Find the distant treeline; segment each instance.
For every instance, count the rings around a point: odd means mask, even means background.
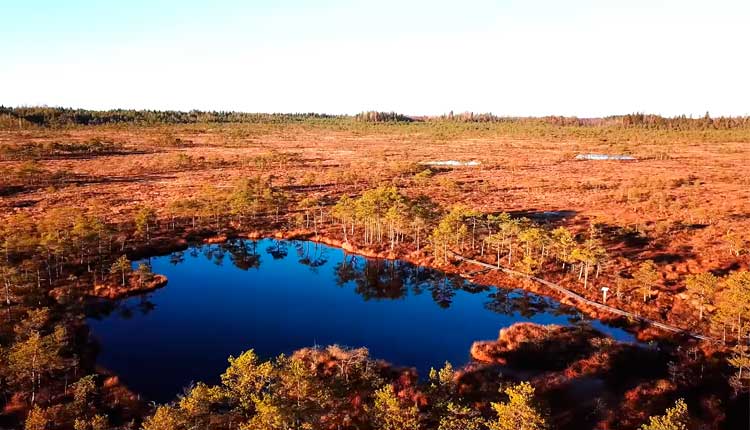
[[[750,129],[750,117],[720,117],[712,118],[707,112],[705,116],[698,118],[692,118],[684,115],[673,117],[664,117],[659,115],[636,113],[598,118],[587,118],[556,116],[548,116],[536,118],[532,117],[508,117],[498,116],[488,113],[478,113],[468,112],[457,114],[451,113],[437,117],[423,118],[427,120],[438,120],[473,123],[482,122],[500,123],[505,122],[527,123],[540,122],[557,126],[580,127],[614,127],[660,129],[681,130],[710,129]]]
[[[713,129],[745,129],[750,128],[750,117],[719,117],[711,118],[708,112],[701,118],[692,118],[684,115],[673,117],[665,117],[658,115],[638,113],[600,118],[585,118],[554,116],[543,117],[546,122],[556,125],[565,126],[617,126],[631,128],[663,129],[678,130]]]
[[[262,113],[251,113],[220,111],[186,111],[128,110],[121,109],[102,111],[53,107],[22,107],[12,108],[0,106],[0,117],[6,117],[3,123],[7,123],[11,120],[18,120],[38,126],[50,126],[93,125],[129,123],[138,124],[180,124],[203,123],[243,123],[300,121],[316,118],[332,118],[336,116],[315,113],[272,114]]]
[[[355,119],[359,121],[368,122],[411,122],[416,119],[405,115],[394,112],[386,112],[370,111],[366,111],[355,115]]]
[[[532,117],[517,117],[499,116],[489,113],[464,112],[456,114],[452,112],[438,116],[410,116],[394,112],[366,111],[353,116],[312,113],[271,114],[222,111],[186,111],[128,110],[121,109],[102,111],[53,107],[8,107],[0,106],[0,128],[30,125],[46,127],[57,127],[81,125],[122,124],[183,124],[206,123],[274,123],[304,122],[309,120],[328,119],[344,121],[350,120],[373,123],[438,122],[545,124],[566,127],[612,127],[681,130],[740,129],[750,129],[750,117],[711,117],[708,113],[699,119],[685,116],[667,117],[641,113],[636,113],[598,118],[585,118],[558,116]]]

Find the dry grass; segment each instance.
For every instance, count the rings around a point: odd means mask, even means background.
[[[229,186],[239,178],[257,174],[272,175],[276,184],[294,187],[300,193],[310,192],[335,198],[343,192],[354,193],[382,182],[397,183],[407,194],[426,194],[446,206],[460,203],[488,212],[570,211],[576,215],[567,221],[583,228],[591,222],[602,223],[619,232],[634,232],[646,238],[633,247],[626,242],[611,243],[611,253],[636,262],[650,257],[660,263],[668,282],[687,272],[728,269],[739,262],[730,254],[724,237],[729,230],[741,235],[750,230],[750,181],[745,171],[750,162],[750,148],[746,143],[722,141],[722,137],[737,138],[735,130],[679,132],[596,128],[546,127],[523,129],[501,124],[340,124],[325,121],[318,123],[288,124],[197,125],[142,127],[89,127],[60,130],[43,129],[0,132],[0,145],[54,142],[85,142],[95,138],[123,145],[125,154],[39,160],[39,164],[50,171],[68,171],[84,179],[69,185],[31,189],[2,196],[0,207],[7,213],[22,211],[38,214],[60,205],[83,206],[97,202],[111,208],[113,219],[122,218],[137,204],[146,203],[162,210],[174,199],[196,194],[206,185]],[[433,176],[414,178],[415,164],[426,160],[480,160],[480,167],[436,168]],[[639,160],[634,162],[573,160],[577,153],[629,153]],[[0,169],[16,167],[20,161],[1,161]]]

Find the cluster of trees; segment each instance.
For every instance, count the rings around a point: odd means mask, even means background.
[[[108,414],[101,412],[102,406],[100,385],[96,375],[88,375],[65,387],[64,396],[69,402],[48,407],[47,408],[34,403],[28,414],[24,426],[24,430],[48,430],[52,428],[71,428],[75,430],[108,430],[112,428]]]
[[[745,129],[750,128],[750,117],[746,116],[742,117],[722,117],[712,118],[707,111],[704,117],[698,118],[693,118],[683,115],[669,118],[657,115],[637,113],[607,118],[613,120],[619,125],[626,127],[657,129],[684,130],[729,129]]]
[[[84,142],[71,142],[67,143],[55,142],[29,142],[15,145],[11,144],[0,146],[0,159],[11,160],[20,160],[69,157],[113,154],[122,153],[124,149],[121,144],[99,138],[92,138]]]
[[[433,230],[429,238],[436,258],[440,259],[446,264],[449,259],[449,252],[450,248],[455,247],[463,249],[464,242],[468,234],[468,228],[464,222],[465,218],[469,217],[474,213],[462,207],[455,207],[446,215],[440,220],[438,225]]]
[[[511,122],[520,120],[520,118],[514,117],[508,117],[498,116],[491,113],[484,113],[464,112],[456,114],[452,110],[447,114],[430,119],[435,120],[463,122]]]
[[[8,218],[0,228],[0,248],[5,256],[0,262],[0,270],[4,277],[8,301],[12,301],[12,291],[25,285],[52,286],[57,282],[67,280],[69,276],[80,274],[80,267],[92,277],[92,281],[96,282],[105,278],[109,268],[109,261],[118,233],[111,225],[106,222],[103,213],[96,208],[83,209],[70,207],[49,210],[43,218],[35,220],[23,214],[17,214]]]
[[[395,247],[409,241],[419,250],[427,243],[438,260],[447,261],[453,251],[492,256],[496,262],[532,273],[546,267],[574,274],[588,289],[591,277],[597,277],[608,259],[597,229],[577,234],[563,227],[553,228],[504,213],[493,215],[458,206],[444,213],[429,199],[409,197],[390,185],[367,190],[357,197],[345,196],[333,205],[311,197],[292,204],[293,197],[264,177],[250,177],[228,188],[206,187],[197,197],[178,200],[168,209],[168,219],[160,221],[157,211],[147,206],[137,208],[128,224],[109,224],[106,211],[96,207],[54,209],[35,219],[19,213],[5,218],[0,230],[0,390],[8,397],[17,392],[34,407],[28,421],[44,429],[44,420],[78,420],[80,429],[105,428],[108,419],[94,408],[63,412],[41,407],[53,398],[72,400],[79,384],[77,351],[66,323],[47,309],[51,304],[48,292],[57,286],[83,282],[89,285],[106,280],[124,285],[128,279],[148,280],[152,274],[147,264],[134,269],[124,254],[131,241],[149,242],[161,227],[175,229],[180,226],[245,229],[250,220],[276,220],[295,211],[308,228],[336,227],[347,241],[361,241],[363,245]],[[384,428],[500,429],[511,418],[496,420],[515,403],[532,404],[528,387],[518,386],[503,393],[507,400],[482,411],[464,404],[459,396],[423,405],[407,401],[403,388],[386,377],[365,353],[327,351],[329,366],[313,366],[303,354],[262,363],[254,356],[233,360],[221,386],[197,385],[176,404],[160,407],[149,423],[174,423],[175,428],[200,426],[204,419],[249,426],[312,426],[340,419],[345,423]],[[691,276],[686,286],[699,305],[701,320],[708,313],[714,332],[741,342],[730,361],[737,371],[731,382],[739,390],[749,387],[750,359],[744,340],[750,340],[750,274],[742,270],[720,278],[709,273]],[[336,269],[342,280],[354,280],[362,295],[400,294],[405,282],[393,282],[394,270],[385,275],[383,268],[342,265]],[[645,261],[626,280],[647,300],[660,277],[654,262]],[[224,248],[238,264],[248,267],[259,264],[257,251],[229,241]],[[429,288],[438,301],[450,303],[450,286],[442,289],[440,280],[431,280]],[[261,382],[229,370],[265,368]],[[399,291],[380,291],[382,282],[398,284]],[[442,388],[429,388],[430,399],[439,399]],[[322,258],[303,253],[312,267]],[[533,426],[513,428],[539,428],[543,420],[529,419]],[[285,255],[285,251],[278,247],[267,251],[273,255]],[[356,397],[359,409],[349,410]],[[259,386],[248,394],[246,386]]]
[[[407,240],[420,249],[425,239],[438,261],[449,262],[452,252],[468,252],[481,255],[493,255],[498,266],[503,265],[533,274],[542,268],[574,274],[588,291],[592,278],[598,278],[609,259],[599,231],[592,225],[587,232],[576,234],[564,227],[550,228],[525,218],[515,218],[506,213],[495,215],[482,213],[460,206],[454,207],[440,218],[438,209],[428,200],[407,198],[396,187],[386,186],[366,191],[356,198],[344,196],[331,209],[332,218],[339,224],[343,238],[347,241],[359,240],[366,245],[388,245],[392,248]],[[738,271],[720,279],[709,273],[688,277],[685,286],[699,308],[699,322],[703,320],[706,309],[711,308],[711,326],[725,339],[729,335],[736,339],[750,338],[750,277],[746,271]],[[618,297],[634,292],[645,303],[650,300],[661,281],[659,269],[653,261],[647,260],[640,263],[628,278],[621,278],[612,293]]]
[[[366,111],[355,115],[354,119],[358,121],[367,122],[411,122],[415,120],[408,116],[399,113],[393,112]]]
[[[488,123],[545,124],[560,127],[609,127],[640,128],[660,130],[707,130],[746,129],[750,128],[750,116],[730,117],[720,117],[712,118],[707,112],[705,116],[698,118],[694,118],[683,115],[672,117],[667,117],[651,114],[635,113],[597,118],[587,118],[556,116],[548,116],[536,118],[532,117],[517,117],[499,116],[489,113],[483,113],[465,112],[456,114],[452,111],[447,114],[435,117],[426,117],[420,118],[429,121],[445,121],[475,123]]]
[[[587,289],[590,275],[599,276],[602,266],[607,260],[607,254],[596,229],[593,225],[582,241],[564,226],[551,230],[526,218],[513,218],[507,213],[488,215],[460,206],[456,206],[440,220],[430,236],[430,241],[436,256],[444,261],[448,261],[451,248],[462,250],[469,246],[472,252],[478,252],[482,255],[491,252],[495,254],[498,267],[503,261],[509,267],[517,267],[527,273],[533,273],[546,264],[556,262],[563,271],[577,270],[578,277]],[[480,242],[477,238],[477,230],[484,230],[483,238]]]
[[[346,429],[369,428],[383,430],[544,430],[553,428],[543,406],[536,399],[534,387],[526,382],[503,385],[495,401],[478,407],[462,396],[456,373],[449,362],[440,370],[431,369],[427,383],[418,384],[411,378],[400,377],[388,367],[370,358],[366,349],[343,349],[337,346],[301,350],[288,357],[283,355],[273,360],[263,361],[251,350],[229,360],[229,367],[221,376],[221,384],[212,386],[199,383],[191,387],[174,403],[160,406],[143,424],[143,430],[185,430],[193,428],[283,429]],[[686,402],[680,398],[664,414],[651,417],[641,430],[687,430],[691,422]]]
[[[396,187],[384,186],[366,191],[356,198],[344,196],[330,209],[330,215],[338,224],[345,241],[360,241],[365,245],[389,245],[392,249],[399,244],[409,240],[419,251],[426,242],[437,260],[447,263],[453,252],[469,252],[480,256],[493,255],[496,263],[532,274],[544,268],[574,274],[586,290],[590,289],[591,279],[599,277],[609,260],[600,232],[593,224],[585,233],[576,234],[564,227],[551,228],[522,217],[518,218],[505,213],[486,214],[461,206],[454,207],[440,218],[440,210],[426,198],[411,199],[401,193]],[[709,274],[688,278],[687,287],[699,301],[700,321],[707,306],[721,306],[722,327],[731,327],[736,333],[738,309],[724,311],[730,304],[737,307],[750,301],[738,299],[745,293],[737,291],[740,287],[727,288],[722,297],[732,297],[720,300],[716,296],[716,285],[743,285],[744,272],[736,272],[721,281]],[[612,293],[621,298],[626,293],[635,292],[645,304],[652,298],[662,279],[657,266],[651,259],[640,263],[628,278],[622,278]],[[735,315],[734,321],[724,315]]]
[[[750,345],[750,272],[742,270],[729,273],[724,277],[717,276],[710,272],[699,273],[690,275],[685,279],[685,288],[689,301],[698,311],[698,323],[707,319],[712,332],[725,342],[730,338],[742,343],[745,338]],[[628,290],[634,290],[638,292],[645,302],[652,296],[654,287],[660,283],[661,276],[653,260],[647,260],[638,265],[631,278],[621,280]]]
[[[411,199],[404,195],[394,186],[383,186],[365,191],[359,198],[352,198],[344,195],[331,209],[331,214],[339,223],[345,241],[354,240],[356,232],[360,232],[364,245],[381,244],[385,241],[390,244],[391,249],[408,238],[412,238],[419,251],[425,231],[430,220],[434,218],[436,211],[434,204],[428,199],[423,198]]]
[[[63,325],[51,325],[49,308],[31,309],[24,319],[14,325],[15,342],[7,349],[7,353],[3,355],[5,359],[6,380],[10,386],[14,386],[30,394],[31,405],[35,403],[37,394],[47,381],[58,373],[73,369],[77,364],[74,358],[65,359],[62,354],[64,349],[68,343],[68,333]]]
[[[429,385],[421,387],[412,379],[399,378],[390,368],[370,358],[366,349],[345,350],[335,345],[322,349],[309,349],[298,351],[291,356],[283,356],[264,362],[251,350],[229,360],[229,367],[221,377],[221,385],[210,386],[200,383],[192,387],[175,403],[161,406],[144,423],[143,430],[204,428],[277,429],[343,429],[370,428],[384,430],[415,430],[433,428],[444,430],[540,430],[548,428],[547,419],[534,398],[534,388],[526,382],[506,387],[489,410],[483,411],[471,407],[460,395],[454,370],[448,362],[442,370],[431,372]],[[416,401],[426,396],[427,402]]]
[[[408,239],[420,250],[425,239],[430,243],[433,254],[440,260],[448,262],[452,250],[479,252],[483,255],[491,249],[497,256],[497,265],[504,259],[509,267],[522,267],[526,272],[532,272],[547,262],[558,261],[564,270],[577,269],[581,280],[586,286],[590,275],[598,276],[607,255],[596,230],[592,227],[585,239],[581,241],[570,231],[562,227],[551,230],[526,218],[513,218],[509,214],[489,215],[457,205],[441,218],[439,208],[430,200],[422,197],[416,199],[405,196],[395,186],[382,186],[364,192],[357,198],[343,196],[331,209],[330,214],[338,223],[345,241],[352,241],[360,237],[364,245],[389,243],[391,249]]]
[[[8,216],[0,226],[0,277],[3,300],[8,306],[16,306],[22,298],[45,295],[47,290],[59,284],[84,279],[92,284],[115,279],[124,284],[124,272],[129,272],[129,261],[122,256],[128,245],[138,242],[149,242],[160,227],[158,213],[148,205],[136,208],[129,223],[117,224],[109,223],[106,208],[94,205],[84,209],[77,207],[62,207],[49,210],[40,217],[33,218],[23,213]],[[206,187],[198,197],[176,200],[168,210],[170,218],[166,225],[174,230],[180,223],[197,227],[223,228],[228,223],[237,228],[244,228],[249,219],[265,216],[278,220],[288,207],[288,196],[283,189],[272,186],[270,180],[259,177],[242,179],[231,188]]]
[[[240,180],[232,188],[220,188],[209,186],[202,189],[198,196],[173,201],[168,209],[171,217],[170,226],[175,229],[180,220],[187,221],[195,228],[202,226],[205,221],[210,221],[216,228],[220,228],[223,221],[233,221],[236,227],[242,227],[249,219],[253,219],[261,215],[271,214],[278,220],[279,216],[285,211],[289,203],[289,195],[282,188],[273,186],[270,179],[258,176]]]
[[[649,422],[641,426],[641,430],[688,430],[690,422],[690,418],[687,405],[683,399],[678,399],[673,407],[671,407],[666,410],[664,415],[660,415],[649,418]]]
[[[489,113],[479,114],[468,112],[457,114],[450,112],[449,114],[430,118],[428,120],[436,121],[477,122],[508,123],[541,123],[561,127],[611,127],[640,128],[660,130],[685,130],[732,129],[750,129],[750,117],[746,116],[740,117],[723,117],[711,118],[707,112],[704,117],[692,118],[684,115],[673,117],[666,117],[651,114],[637,113],[599,118],[585,118],[558,116],[547,116],[539,118],[526,118],[497,116]]]
[[[729,354],[728,362],[735,372],[729,379],[730,386],[738,393],[750,391],[750,272],[742,270],[733,272],[721,277],[709,272],[693,274],[685,279],[685,288],[689,301],[698,311],[698,325],[707,319],[710,332],[725,344],[731,340],[736,344]],[[652,294],[653,288],[659,281],[661,277],[653,261],[646,260],[633,272],[632,278],[624,281],[643,296],[644,303]]]
[[[62,126],[116,124],[121,123],[144,124],[178,124],[201,123],[247,123],[270,122],[291,122],[325,118],[336,118],[336,116],[316,113],[300,113],[280,114],[250,113],[226,111],[204,111],[194,110],[186,112],[182,111],[134,110],[119,109],[104,111],[55,107],[8,107],[0,106],[0,117],[5,116],[11,119],[10,124],[17,120],[19,124],[30,124],[41,126],[58,127]]]
[[[111,428],[104,409],[94,399],[101,383],[95,376],[82,377],[91,370],[87,361],[80,358],[85,340],[80,337],[82,291],[71,286],[89,288],[100,282],[124,283],[133,273],[131,262],[122,253],[126,237],[131,234],[140,219],[148,219],[149,229],[154,229],[155,218],[147,216],[148,210],[141,210],[134,224],[113,225],[107,221],[106,211],[93,205],[87,209],[64,207],[53,209],[34,219],[22,213],[7,216],[0,226],[0,397],[4,404],[12,399],[31,408],[26,423],[26,428],[43,430],[58,428],[64,423],[77,430],[102,430]],[[148,265],[141,265],[133,274],[143,283],[153,276]]]
[[[73,335],[65,322],[56,321],[56,316],[48,307],[29,307],[23,319],[13,323],[5,321],[3,327],[12,326],[12,334],[3,334],[4,338],[12,337],[12,341],[0,343],[0,390],[6,400],[9,394],[14,393],[17,400],[26,399],[31,407],[25,423],[25,428],[31,430],[45,430],[63,423],[70,423],[75,430],[103,430],[110,428],[106,414],[101,414],[96,397],[98,383],[93,375],[80,378],[79,371],[81,363]],[[53,400],[58,403],[54,406],[42,407],[50,404]]]
[[[564,273],[574,273],[587,290],[592,277],[598,278],[608,260],[607,253],[597,228],[592,225],[586,234],[575,234],[564,227],[550,228],[526,218],[515,218],[507,213],[487,214],[461,206],[456,206],[441,217],[439,208],[429,199],[422,197],[414,199],[404,195],[395,186],[382,186],[364,192],[358,197],[343,196],[330,210],[331,218],[337,222],[344,240],[348,242],[359,240],[366,246],[388,244],[391,249],[407,240],[420,251],[426,241],[437,260],[447,264],[453,252],[469,252],[481,255],[494,254],[498,267],[502,264],[532,274],[544,267],[549,268],[556,267]],[[650,261],[650,265],[634,275],[634,286],[641,291],[648,289],[647,298],[656,282],[647,282],[647,269],[656,270]]]
[[[433,117],[412,117],[394,112],[364,111],[352,117],[313,113],[266,114],[225,111],[187,111],[128,110],[120,109],[101,111],[55,107],[10,107],[0,106],[0,126],[22,128],[29,125],[55,127],[82,125],[125,124],[180,124],[211,123],[290,123],[321,119],[330,119],[336,121],[352,120],[363,122],[437,122],[543,124],[561,127],[615,127],[666,130],[675,130],[746,129],[750,128],[750,117],[722,117],[712,118],[708,113],[700,118],[692,118],[684,115],[673,117],[639,113],[598,118],[586,118],[555,116],[536,118],[507,117],[486,113],[467,112],[455,114],[451,111],[447,114]]]
[[[732,335],[739,342],[746,338],[750,345],[750,272],[746,271],[733,272],[722,278],[718,278],[710,273],[695,275],[688,279],[687,288],[699,302],[701,309],[708,305],[716,308],[711,318],[711,324],[715,332],[720,334],[725,342],[728,335]]]
[[[641,297],[643,303],[647,303],[654,295],[655,288],[661,280],[661,276],[655,263],[651,260],[645,260],[638,265],[630,274],[630,278],[620,277],[614,291],[615,296],[622,297],[625,292],[634,292]]]

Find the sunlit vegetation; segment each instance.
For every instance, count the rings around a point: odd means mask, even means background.
[[[594,225],[580,233],[505,214],[485,214],[459,205],[447,210],[424,197],[409,197],[392,185],[370,189],[357,196],[343,196],[335,203],[306,198],[300,200],[264,177],[250,177],[229,188],[206,187],[195,197],[175,201],[164,215],[145,205],[135,209],[129,224],[111,224],[96,210],[58,209],[37,220],[19,214],[7,219],[0,236],[4,257],[0,266],[4,289],[5,325],[14,329],[4,348],[7,363],[3,389],[23,395],[30,407],[28,426],[44,426],[44,420],[67,420],[82,428],[106,428],[108,411],[82,407],[79,399],[61,409],[49,409],[57,390],[69,391],[60,381],[75,386],[74,393],[98,390],[92,379],[75,380],[78,361],[66,321],[57,321],[46,306],[45,290],[72,282],[112,283],[124,287],[150,281],[154,275],[147,263],[134,268],[123,250],[152,241],[155,235],[179,229],[241,229],[264,222],[317,231],[337,231],[344,240],[361,246],[391,249],[407,246],[433,256],[437,264],[450,263],[453,253],[471,255],[532,274],[543,271],[569,274],[586,288],[603,273],[607,258],[600,232]],[[505,389],[508,402],[495,402],[490,410],[475,411],[453,391],[447,368],[432,376],[430,392],[438,399],[429,408],[406,400],[364,351],[327,349],[262,362],[250,352],[232,360],[220,386],[195,385],[176,404],[161,406],[144,424],[144,428],[182,428],[209,423],[241,423],[248,428],[319,427],[332,420],[349,425],[379,428],[463,428],[490,429],[519,428],[548,429],[547,418],[532,404],[533,388],[527,384]],[[687,279],[687,291],[698,300],[697,324],[708,314],[714,331],[728,341],[747,337],[746,322],[750,320],[750,286],[746,272],[738,271],[721,278],[700,273]],[[649,259],[635,267],[628,288],[648,302],[659,282],[658,267]],[[750,374],[745,348],[737,348],[729,363],[737,369],[730,383],[741,392]],[[334,362],[329,373],[308,361],[320,359],[322,353]],[[361,393],[357,408],[350,410],[352,392]],[[659,417],[649,425],[662,425]]]
[[[690,293],[697,299],[699,310],[699,319],[703,320],[706,305],[710,305],[714,302],[713,298],[716,292],[718,285],[718,280],[716,276],[711,273],[702,273],[698,274],[692,275],[686,279],[686,290]]]
[[[315,118],[329,118],[329,115],[313,113],[287,114],[245,113],[237,112],[214,112],[193,111],[187,112],[175,111],[129,110],[94,111],[79,109],[37,107],[9,108],[0,107],[0,115],[8,116],[20,120],[21,127],[25,123],[41,126],[70,126],[77,125],[126,124],[161,124],[244,122],[252,123],[266,121],[291,121]]]
[[[721,333],[721,338],[726,341],[728,334],[733,335],[739,342],[745,337],[750,337],[750,330],[747,326],[750,319],[750,272],[744,271],[739,271],[726,276],[721,282],[723,287],[715,300],[716,306],[716,311],[712,317],[712,323],[715,331]]]
[[[229,357],[230,365],[222,376],[220,385],[210,386],[200,383],[187,389],[184,395],[172,405],[161,406],[144,423],[143,430],[203,428],[224,428],[232,423],[239,428],[285,429],[289,428],[316,429],[345,429],[366,428],[390,430],[415,430],[431,428],[446,430],[515,429],[538,430],[547,428],[545,417],[534,403],[534,389],[526,382],[506,388],[489,410],[479,412],[471,409],[460,396],[451,364],[430,375],[430,387],[427,393],[435,402],[432,407],[420,406],[415,398],[421,395],[414,379],[395,375],[381,363],[371,359],[365,349],[348,350],[332,346],[327,348],[301,350],[288,357],[282,356],[270,361],[261,361],[251,349],[236,358]]]
[[[679,399],[673,407],[667,409],[664,415],[651,417],[648,424],[644,424],[641,428],[643,430],[688,430],[689,418],[687,406],[683,399]]]
[[[491,158],[473,171],[425,166],[422,159],[455,155],[445,142],[485,138],[494,143],[501,138],[529,140],[519,151],[531,151],[539,138],[565,147],[539,164],[546,170],[567,162],[589,145],[615,153],[636,153],[643,162],[669,163],[680,143],[711,143],[701,150],[722,155],[739,149],[724,142],[750,142],[748,118],[667,118],[638,114],[592,120],[573,118],[506,118],[468,113],[425,118],[370,111],[352,117],[311,114],[274,115],[221,112],[91,111],[53,108],[0,108],[0,127],[21,136],[13,144],[0,144],[0,196],[14,196],[0,222],[0,400],[12,424],[44,430],[125,428],[164,429],[220,428],[409,429],[554,429],[556,421],[542,400],[544,384],[503,380],[501,389],[468,400],[455,380],[461,371],[448,365],[422,381],[382,363],[362,349],[318,348],[268,360],[250,351],[232,359],[217,386],[197,383],[172,403],[151,408],[144,403],[125,412],[93,364],[83,315],[87,297],[118,297],[151,285],[158,275],[140,258],[208,239],[221,241],[237,266],[248,269],[261,264],[252,245],[231,239],[275,234],[327,240],[364,254],[399,257],[473,277],[457,255],[549,280],[590,299],[713,338],[712,342],[684,348],[667,366],[671,380],[652,383],[662,403],[642,407],[657,416],[638,415],[644,430],[688,428],[698,398],[704,415],[715,404],[727,405],[750,392],[750,276],[747,271],[748,241],[741,203],[716,209],[706,207],[702,196],[722,193],[722,184],[739,193],[750,184],[745,177],[706,177],[688,172],[668,176],[555,177],[545,171],[538,182],[524,183],[535,160]],[[407,275],[396,263],[361,267],[346,263],[337,267],[337,281],[352,283],[364,298],[399,298],[404,293],[374,285],[372,280]],[[110,169],[168,183],[170,174],[185,182],[170,190],[160,182],[142,192],[138,185],[109,194]],[[569,220],[544,211],[568,208],[543,199],[551,186],[562,189],[572,209],[599,202],[598,212]],[[337,134],[354,142],[339,158],[327,158],[326,149],[309,149],[321,137],[309,131]],[[106,133],[134,124],[153,131],[136,144]],[[408,155],[426,141],[446,148],[445,154]],[[507,289],[498,288],[485,307],[508,307]],[[701,240],[677,250],[669,247],[671,238],[701,235]],[[52,129],[75,130],[96,126],[95,133],[57,138]],[[73,163],[100,157],[108,160],[80,174]],[[523,281],[493,278],[487,274],[487,284],[527,288]],[[321,257],[303,249],[299,258],[311,267],[320,266]],[[235,154],[189,152],[198,146],[235,149]],[[696,263],[685,255],[706,253],[700,244],[721,250]],[[443,307],[451,305],[436,281],[432,293]],[[621,383],[624,396],[641,399],[638,387]],[[385,150],[368,146],[379,139],[398,141]],[[232,175],[200,175],[231,167]],[[271,134],[283,143],[274,147],[263,139]],[[279,247],[268,252],[282,257],[288,251]],[[590,165],[578,164],[573,170],[585,173]],[[609,368],[591,378],[607,378]],[[360,144],[361,136],[378,136]],[[358,150],[371,159],[356,159]]]
[[[255,123],[265,121],[278,122],[347,117],[314,113],[276,114],[217,111],[192,111],[118,110],[102,111],[49,107],[24,107],[12,108],[0,106],[0,114],[8,118],[7,123],[11,125],[13,119],[20,120],[24,123],[47,126],[82,125],[97,125],[111,123],[155,124],[164,123],[205,123],[244,122]],[[451,111],[447,114],[435,117],[418,117],[423,121],[448,121],[490,123],[501,122],[532,122],[537,121],[558,126],[600,127],[611,126],[682,130],[689,129],[717,129],[750,128],[750,117],[711,117],[709,113],[700,118],[690,118],[686,116],[669,117],[640,113],[602,118],[584,118],[553,116],[541,118],[502,117],[487,113],[462,112],[457,114]],[[357,120],[376,122],[401,121],[409,122],[414,118],[395,112],[364,111],[354,116]]]
[[[546,418],[533,406],[534,388],[527,383],[522,383],[516,386],[508,387],[505,391],[508,397],[508,401],[501,403],[493,403],[492,407],[497,415],[497,419],[489,425],[490,430],[509,430],[513,429],[526,430],[542,430],[547,428]]]
[[[288,202],[288,195],[282,188],[273,186],[270,180],[259,176],[241,180],[233,187],[229,189],[221,189],[209,186],[205,187],[198,196],[174,201],[169,208],[171,219],[170,226],[174,229],[182,221],[188,221],[192,228],[197,228],[203,226],[212,226],[217,229],[225,222],[231,222],[240,229],[248,220],[253,220],[262,215],[272,215],[276,220],[282,211],[286,210]],[[149,223],[143,223],[146,227]]]
[[[355,119],[359,121],[370,122],[409,122],[413,121],[413,119],[405,115],[394,112],[388,112],[366,111],[368,112],[363,112],[356,115]]]
[[[419,249],[424,238],[427,222],[435,216],[435,207],[429,200],[424,198],[410,199],[401,194],[396,187],[380,187],[364,192],[358,199],[353,199],[347,196],[342,197],[332,209],[332,214],[340,224],[345,240],[355,240],[355,232],[361,231],[360,241],[365,245],[388,243],[391,249],[408,238],[412,239]]]
[[[575,138],[615,142],[647,142],[670,143],[692,140],[715,142],[728,141],[750,141],[750,117],[712,117],[690,118],[683,116],[669,118],[639,113],[595,119],[587,119],[571,117],[516,118],[473,113],[449,114],[433,117],[411,117],[400,113],[370,111],[351,116],[339,116],[313,113],[273,114],[233,112],[173,111],[141,111],[129,110],[91,111],[79,109],[39,107],[10,108],[0,106],[0,127],[20,130],[36,127],[68,127],[102,125],[130,125],[155,126],[169,124],[241,124],[269,127],[288,125],[313,125],[336,130],[348,130],[356,132],[378,131],[386,133],[411,134],[442,140],[469,135],[495,136],[500,135],[532,137],[559,140]],[[246,136],[253,132],[246,129],[238,129],[233,132]]]
[[[14,167],[8,167],[0,166],[0,196],[6,195],[25,190],[48,187],[57,187],[76,182],[79,178],[73,173],[63,169],[52,170],[35,161],[29,161]]]
[[[123,154],[128,150],[121,144],[99,138],[92,138],[84,142],[76,142],[64,143],[60,142],[40,143],[28,143],[13,145],[6,145],[0,146],[0,160],[34,160],[60,158],[85,157],[89,156]]]

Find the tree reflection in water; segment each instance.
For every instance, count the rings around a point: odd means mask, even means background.
[[[344,253],[342,260],[333,267],[335,283],[341,287],[353,284],[355,292],[367,300],[394,300],[403,298],[410,294],[419,295],[427,290],[436,304],[442,308],[450,308],[458,291],[476,294],[489,292],[485,308],[493,312],[506,315],[516,314],[525,318],[530,318],[539,313],[547,313],[555,315],[570,315],[573,324],[577,318],[575,309],[557,304],[553,300],[518,289],[492,288],[470,282],[456,275],[449,275],[438,270],[422,267],[398,260],[371,259],[360,256]],[[198,245],[186,251],[195,258],[201,255],[220,267],[228,253],[232,265],[245,271],[260,268],[261,262],[257,240],[231,239],[220,244]],[[289,245],[294,247],[298,261],[315,273],[329,262],[327,246],[311,241],[291,241],[270,239],[264,242],[266,252],[275,260],[283,260],[289,256]],[[129,318],[136,312],[145,314],[153,310],[154,306],[145,295],[141,302],[135,305],[126,305],[124,301],[106,301],[96,304],[94,314],[108,315],[115,311],[124,318]],[[170,264],[177,265],[185,262],[185,251],[178,251],[169,256]]]
[[[170,264],[175,265],[182,264],[185,260],[185,252],[183,251],[178,251],[173,253],[169,256],[169,260]]]
[[[517,314],[525,318],[530,318],[540,313],[545,313],[557,316],[562,315],[574,315],[570,318],[575,318],[575,309],[560,305],[551,299],[528,292],[524,290],[516,289],[498,288],[488,296],[491,300],[484,305],[486,309],[496,313],[508,315]]]
[[[139,301],[135,302],[131,300],[116,300],[98,299],[89,303],[86,307],[86,311],[87,317],[95,318],[100,320],[114,314],[123,319],[132,319],[136,314],[146,315],[156,309],[155,304],[150,299],[149,293],[137,296]]]
[[[225,255],[225,251],[223,248],[230,242],[226,242],[226,243],[218,245],[205,245],[201,247],[204,257],[218,266],[222,266]]]
[[[230,256],[230,260],[234,265],[236,267],[244,271],[251,269],[259,269],[261,264],[261,256],[257,250],[258,242],[254,240],[249,241],[245,240],[230,240],[220,245]]]
[[[198,256],[197,248],[206,259],[218,266],[222,266],[226,255],[229,254],[229,259],[234,266],[242,270],[246,271],[250,269],[259,269],[261,262],[261,256],[257,251],[258,242],[253,240],[231,239],[225,242],[217,244],[199,245],[191,249],[190,255],[194,258]],[[183,258],[180,262],[184,262]]]
[[[273,239],[271,245],[266,248],[266,252],[273,257],[274,260],[278,260],[286,258],[288,254],[288,242],[276,239]]]
[[[299,242],[299,241],[292,242],[297,250],[298,262],[310,268],[312,272],[317,273],[319,267],[323,266],[328,262],[327,247],[316,242],[308,241]]]
[[[518,289],[493,288],[470,282],[456,275],[449,275],[437,270],[427,268],[396,260],[367,259],[363,257],[345,254],[342,262],[335,265],[334,272],[337,285],[344,286],[354,282],[356,292],[366,300],[400,299],[408,294],[419,295],[425,290],[429,291],[435,303],[442,308],[450,307],[457,292],[462,291],[473,294],[483,293],[492,290],[488,296],[490,300],[485,303],[485,308],[493,312],[506,315],[516,314],[528,319],[540,313],[548,313],[554,315],[572,315],[576,312],[570,308],[559,305],[551,299]]]
[[[431,291],[433,300],[442,308],[448,308],[451,304],[457,288],[450,282],[448,277],[444,276],[443,279],[432,283]]]
[[[459,277],[447,275],[441,272],[397,260],[370,259],[345,254],[342,262],[335,265],[334,272],[337,285],[343,286],[349,283],[354,283],[356,292],[366,300],[375,299],[400,299],[409,294],[420,295],[424,290],[429,290],[435,302],[444,308],[450,307],[456,290],[462,289],[469,284]]]

